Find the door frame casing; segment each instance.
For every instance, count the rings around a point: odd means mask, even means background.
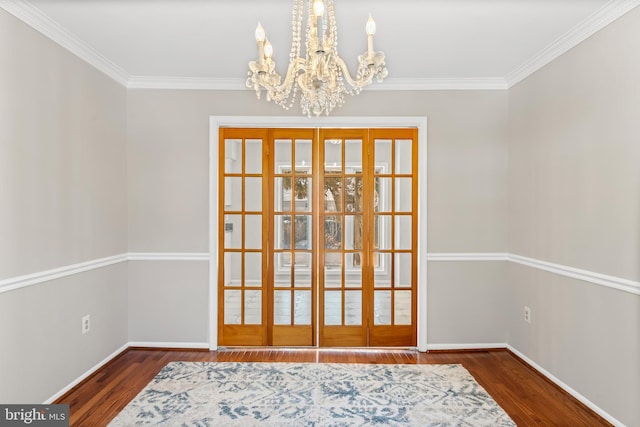
[[[427,117],[320,117],[316,118],[267,116],[210,116],[209,139],[209,310],[208,334],[210,350],[218,350],[218,237],[219,203],[218,190],[219,168],[219,128],[224,127],[252,128],[395,128],[412,127],[418,129],[418,162],[419,166],[418,186],[418,251],[417,322],[417,349],[422,352],[427,352],[427,178]]]

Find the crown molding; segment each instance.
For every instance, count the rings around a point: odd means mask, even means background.
[[[96,50],[46,15],[41,10],[24,0],[0,0],[0,7],[15,17],[69,51],[125,87],[129,79],[129,74],[120,67],[102,55]]]
[[[508,87],[506,80],[498,77],[499,78],[387,78],[383,83],[375,83],[364,90],[381,91],[411,91],[458,90],[506,90]]]
[[[366,91],[409,91],[458,90],[504,90],[508,89],[507,81],[502,78],[390,78],[381,83],[376,83],[366,87]],[[131,89],[163,89],[186,90],[251,90],[246,87],[244,78],[209,78],[185,77],[129,76],[127,87]]]
[[[384,82],[371,85],[365,90],[378,91],[424,91],[447,90],[506,90],[518,83],[628,12],[640,5],[640,0],[611,0],[579,24],[504,77],[480,78],[388,78]],[[211,78],[189,77],[131,76],[123,69],[56,22],[26,0],[0,0],[0,7],[96,68],[117,82],[129,89],[219,90],[247,90],[244,78]]]
[[[186,90],[248,90],[245,84],[246,79],[240,78],[214,78],[192,77],[171,77],[149,76],[130,76],[126,86],[130,89],[163,89]]]
[[[640,5],[640,0],[611,0],[580,23],[514,70],[505,76],[505,80],[507,84],[508,89],[531,75],[566,52],[576,46],[620,17]]]

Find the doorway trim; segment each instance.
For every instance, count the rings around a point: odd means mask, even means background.
[[[209,297],[208,333],[210,350],[218,350],[218,294],[217,289],[218,279],[218,225],[219,199],[218,195],[219,149],[219,127],[260,128],[389,128],[414,127],[418,129],[418,153],[419,173],[418,180],[420,189],[418,195],[418,258],[417,315],[417,349],[422,352],[427,352],[427,179],[427,117],[322,117],[316,118],[268,116],[210,116],[209,127]]]

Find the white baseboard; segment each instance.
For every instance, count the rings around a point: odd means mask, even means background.
[[[592,402],[572,388],[560,380],[541,366],[509,344],[503,343],[467,343],[463,344],[427,344],[427,350],[453,350],[457,351],[470,350],[493,349],[507,349],[520,358],[532,368],[548,379],[576,399],[610,423],[617,427],[625,427],[625,425],[600,408]]]
[[[42,403],[45,404],[50,404],[68,392],[119,355],[130,347],[164,348],[169,348],[202,349],[209,349],[209,343],[180,342],[128,342],[94,366],[72,382]]]
[[[526,356],[511,345],[507,345],[507,349],[519,357],[534,369],[540,373],[572,396],[593,411],[610,423],[617,427],[625,427],[625,425],[600,408],[578,392],[563,382],[541,366]]]
[[[128,346],[131,347],[161,348],[178,349],[200,349],[209,350],[209,343],[203,342],[142,342],[138,341],[136,342],[129,342]]]
[[[486,349],[505,349],[509,346],[505,343],[467,343],[463,344],[427,344],[427,351],[432,350],[452,350],[456,351]]]
[[[75,387],[91,375],[97,371],[109,362],[118,356],[123,352],[130,346],[128,342],[84,373],[65,387],[45,401],[43,404],[50,404],[62,396]]]

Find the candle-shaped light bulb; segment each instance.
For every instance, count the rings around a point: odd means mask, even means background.
[[[324,9],[325,11],[323,0],[314,0],[313,7],[314,13],[316,17],[322,17],[324,13]]]
[[[323,19],[323,15],[325,10],[323,0],[314,0],[313,5],[313,9],[314,15],[317,21],[315,24],[315,26],[317,37],[317,52],[324,52],[324,46],[323,39],[324,41],[323,32],[323,27],[322,23]]]
[[[258,23],[258,25],[255,31],[255,37],[257,42],[262,42],[265,40],[266,36],[264,29],[261,25],[261,23]]]
[[[370,59],[373,55],[373,35],[375,34],[376,30],[376,26],[375,22],[370,14],[366,24],[367,41],[368,46],[367,53]]]
[[[375,22],[370,14],[366,24],[366,31],[367,35],[372,36],[375,34],[376,30],[376,26]]]
[[[266,35],[264,29],[261,24],[260,21],[255,31],[255,37],[257,42],[259,54],[258,58],[258,62],[259,64],[263,64],[264,60],[264,42],[266,38]]]
[[[264,47],[264,54],[267,59],[268,59],[272,58],[273,54],[273,48],[271,44],[268,39],[266,39]]]

